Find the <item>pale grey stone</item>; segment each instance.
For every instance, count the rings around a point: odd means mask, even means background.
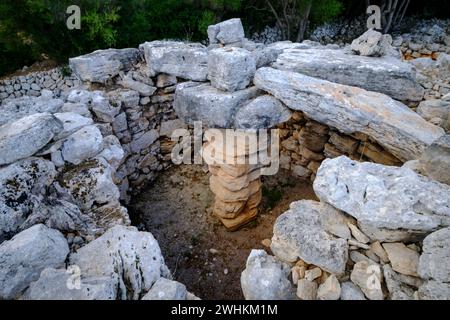
[[[397,273],[392,269],[391,265],[387,264],[383,266],[383,273],[385,282],[387,287],[390,294],[390,300],[414,300],[414,290],[406,285],[402,283]]]
[[[366,300],[366,299],[363,292],[362,292],[360,288],[350,281],[346,281],[346,282],[341,283],[341,293],[340,300]]]
[[[85,55],[69,59],[69,65],[75,75],[83,81],[104,83],[114,77],[118,75],[120,71],[128,71],[133,63],[137,61],[139,54],[138,49],[132,48],[128,48],[124,49],[114,49],[98,50]]]
[[[308,200],[303,200],[291,203],[289,210],[278,217],[274,226],[271,247],[272,252],[280,259],[287,262],[294,262],[300,259],[310,264],[313,264],[330,273],[341,274],[345,271],[345,267],[348,257],[348,245],[346,240],[338,238],[333,235],[326,230],[323,221],[325,216],[335,209],[326,204]]]
[[[208,57],[208,78],[211,82],[211,85],[216,88],[225,91],[232,92],[244,89],[251,83],[256,69],[256,62],[251,53],[247,50],[241,48],[229,47],[215,49],[210,51]]]
[[[351,43],[351,47],[352,51],[359,55],[366,56],[377,57],[386,55],[393,54],[398,58],[401,58],[399,53],[394,54],[392,44],[392,37],[387,34],[383,34],[372,29],[370,29],[356,39]]]
[[[65,113],[67,112],[74,113],[78,114],[82,116],[92,118],[92,115],[87,106],[88,105],[86,105],[82,103],[72,103],[68,102],[67,104],[66,102],[60,110],[60,112]]]
[[[383,281],[383,276],[382,271],[379,265],[377,264],[365,261],[360,261],[355,264],[351,273],[350,278],[353,283],[359,286],[359,287],[364,293],[366,297],[370,300],[383,300],[384,296],[381,285]]]
[[[120,111],[120,107],[116,106],[112,106],[102,92],[96,91],[92,93],[92,111],[100,121],[109,123],[113,122],[115,116],[118,115]]]
[[[176,281],[171,280],[164,278],[160,278],[155,282],[150,290],[141,300],[187,300],[187,291],[185,285],[182,284]]]
[[[291,283],[288,279],[290,271],[290,266],[268,255],[264,250],[252,250],[247,260],[246,267],[241,276],[241,285],[244,296],[246,300],[293,300],[295,296],[295,291]]]
[[[419,288],[418,292],[418,296],[420,300],[450,300],[450,283],[444,283],[437,281],[432,280],[428,280]]]
[[[48,267],[53,267],[55,268],[63,266],[65,259],[69,252],[69,248],[67,242],[62,234],[58,231],[50,229],[43,225],[39,224],[32,227],[18,234],[10,240],[2,243],[0,246],[0,299],[12,299],[16,298],[34,281],[38,279],[42,270]]]
[[[63,129],[62,123],[52,115],[48,113],[36,113],[0,127],[0,165],[10,164],[18,160],[30,157],[42,148],[56,135]]]
[[[97,156],[102,157],[111,165],[112,169],[113,167],[116,171],[122,163],[125,157],[125,153],[118,138],[113,135],[109,135],[104,138],[102,144],[103,150]]]
[[[319,49],[315,48],[306,50],[296,49],[287,50],[279,56],[273,67],[282,70],[298,72],[308,76],[314,77],[344,85],[359,87],[365,90],[379,92],[401,101],[421,101],[424,94],[424,90],[419,84],[416,79],[416,70],[409,64],[393,57],[374,58],[347,54],[342,50]]]
[[[317,299],[320,300],[337,300],[340,298],[341,292],[341,288],[340,284],[335,275],[334,276],[333,274],[328,277],[324,283],[319,286],[317,294]]]
[[[422,156],[419,160],[421,171],[427,176],[431,178],[440,182],[445,183],[450,185],[450,135],[446,134],[437,140],[428,147],[425,151]]]
[[[241,106],[245,103],[259,95],[260,91],[256,88],[252,87],[232,93],[224,92],[214,88],[208,84],[200,84],[192,82],[185,82],[177,86],[174,103],[174,110],[179,117],[188,124],[192,124],[196,121],[202,121],[203,125],[212,128],[232,128],[234,123],[234,116]]]
[[[307,117],[337,129],[346,134],[357,132],[365,133],[376,141],[401,160],[417,159],[429,145],[444,134],[443,129],[430,124],[406,106],[382,94],[366,91],[362,89],[333,83],[297,73],[269,68],[260,68],[255,75],[254,82],[257,87],[270,93],[283,102],[290,108],[304,112]]]
[[[241,129],[259,129],[272,128],[280,124],[288,121],[291,117],[291,112],[283,103],[271,96],[267,95],[258,97],[241,107],[236,114],[234,127]]]
[[[148,131],[138,138],[133,140],[131,143],[131,150],[133,153],[137,153],[153,144],[159,137],[158,131],[154,129]]]
[[[450,225],[450,199],[448,195],[450,191],[450,186],[439,183],[417,174],[408,168],[388,166],[366,162],[360,163],[343,156],[332,159],[327,159],[322,162],[313,185],[315,192],[319,199],[343,211],[357,219],[360,229],[373,240],[393,242],[398,241],[408,241],[427,234],[442,226]]]
[[[418,271],[421,278],[426,279],[431,279],[442,282],[450,283],[450,228],[444,228],[429,235],[424,239],[422,249],[422,254],[420,257]]]
[[[64,160],[73,164],[77,165],[87,159],[94,157],[101,151],[103,139],[100,130],[94,125],[90,125],[82,128],[69,136],[62,146],[62,155]]]
[[[147,97],[153,95],[157,88],[138,81],[133,80],[130,76],[126,76],[118,83],[125,88],[127,88],[136,91],[142,96]]]
[[[113,279],[106,277],[88,277],[81,275],[79,289],[77,286],[78,279],[74,276],[75,269],[71,270],[62,269],[46,268],[41,273],[39,279],[31,284],[29,288],[25,293],[23,297],[24,300],[116,300],[117,294],[116,287]]]
[[[82,128],[83,127],[93,124],[93,119],[85,117],[73,112],[66,112],[64,113],[55,113],[54,115],[57,119],[61,121],[63,125],[63,130],[54,137],[54,140],[58,140],[63,139]]]
[[[8,166],[0,168],[0,204],[0,242],[15,235],[28,216],[38,207],[47,187],[52,183],[57,173],[55,167],[52,162],[39,158],[30,158],[18,161]]]
[[[158,73],[164,73],[185,79],[196,81],[206,81],[207,77],[207,71],[208,53],[206,48],[200,44],[178,42],[172,41],[152,41],[140,45],[140,49],[144,51],[145,59],[150,71],[154,76]]]
[[[107,277],[114,280],[118,299],[128,299],[137,300],[147,292],[148,292],[156,281],[162,277],[170,277],[169,271],[166,266],[157,242],[150,232],[140,232],[134,227],[115,226],[109,230],[103,235],[80,249],[74,254],[70,255],[70,265],[75,265],[81,268],[81,274],[97,277]]]
[[[241,20],[238,18],[234,18],[219,23],[215,25],[209,25],[207,31],[208,35],[210,44],[214,44],[218,43],[225,44],[230,44],[238,42],[244,39],[245,35]]]
[[[171,137],[174,130],[181,129],[186,129],[188,128],[186,124],[180,119],[176,119],[174,120],[170,120],[162,122],[160,128],[159,132],[160,136],[168,137],[170,138]]]

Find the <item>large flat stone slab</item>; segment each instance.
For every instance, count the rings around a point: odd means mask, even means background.
[[[177,115],[188,124],[193,124],[194,121],[202,121],[203,125],[212,128],[232,128],[234,125],[234,116],[240,107],[251,99],[257,97],[260,91],[255,87],[251,87],[247,89],[234,92],[224,92],[214,88],[208,84],[200,84],[192,82],[186,82],[178,85],[175,95],[174,106]]]
[[[278,69],[298,72],[306,75],[341,84],[360,87],[367,90],[383,93],[395,99],[403,101],[420,101],[424,95],[424,90],[416,80],[416,72],[414,67],[410,64],[393,57],[388,56],[382,57],[371,57],[348,54],[344,50],[321,49],[311,48],[313,49],[289,49],[279,56],[273,67]]]
[[[335,128],[346,134],[360,132],[368,135],[402,161],[417,159],[428,146],[444,134],[444,130],[427,122],[421,117],[403,104],[383,94],[369,91],[355,87],[333,83],[328,81],[310,77],[299,73],[268,68],[261,68],[255,73],[254,83],[257,87],[270,93],[283,102],[291,109],[303,111],[309,118]]]
[[[405,167],[393,167],[367,162],[361,163],[350,159],[344,156],[332,159],[326,159],[319,169],[313,186],[316,194],[321,201],[328,203],[356,218],[362,231],[374,241],[389,242],[417,240],[442,227],[450,225],[450,186],[435,181],[420,175]]]

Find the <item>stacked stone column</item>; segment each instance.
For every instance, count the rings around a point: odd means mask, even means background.
[[[260,168],[253,159],[257,159],[257,149],[253,148],[249,143],[242,145],[233,141],[212,138],[214,137],[206,132],[205,137],[207,141],[204,146],[204,159],[208,163],[211,174],[210,181],[210,187],[215,196],[215,200],[213,212],[229,230],[233,231],[255,219],[258,213],[258,205],[261,203],[262,195],[260,173]],[[219,130],[224,138],[225,136],[225,130]],[[238,137],[239,133],[234,133]]]

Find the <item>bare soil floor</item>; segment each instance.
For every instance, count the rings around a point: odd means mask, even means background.
[[[281,171],[275,176],[263,177],[263,201],[260,214],[257,219],[236,232],[228,232],[212,214],[213,195],[209,189],[209,174],[204,172],[203,167],[198,165],[174,166],[165,172],[145,191],[133,199],[129,209],[133,222],[142,230],[150,231],[158,241],[166,262],[173,274],[174,279],[185,284],[188,290],[203,299],[243,299],[240,283],[240,276],[245,267],[246,259],[253,248],[270,250],[262,245],[261,240],[272,238],[272,228],[277,217],[288,209],[291,202],[302,199],[316,199],[311,184],[289,175],[289,172]]]

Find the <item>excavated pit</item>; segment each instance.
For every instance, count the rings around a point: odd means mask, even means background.
[[[201,165],[183,165],[171,167],[163,173],[140,194],[131,200],[129,211],[133,223],[143,230],[151,232],[158,241],[167,264],[172,272],[174,279],[186,285],[187,289],[202,299],[243,299],[240,282],[240,276],[245,267],[247,258],[251,250],[257,248],[271,250],[262,244],[262,240],[271,238],[273,225],[277,217],[289,208],[291,202],[302,199],[317,199],[309,182],[302,180],[281,169],[276,176],[263,176],[263,198],[258,218],[235,232],[228,232],[217,217],[213,216],[212,211],[214,196],[209,187],[209,172]]]

